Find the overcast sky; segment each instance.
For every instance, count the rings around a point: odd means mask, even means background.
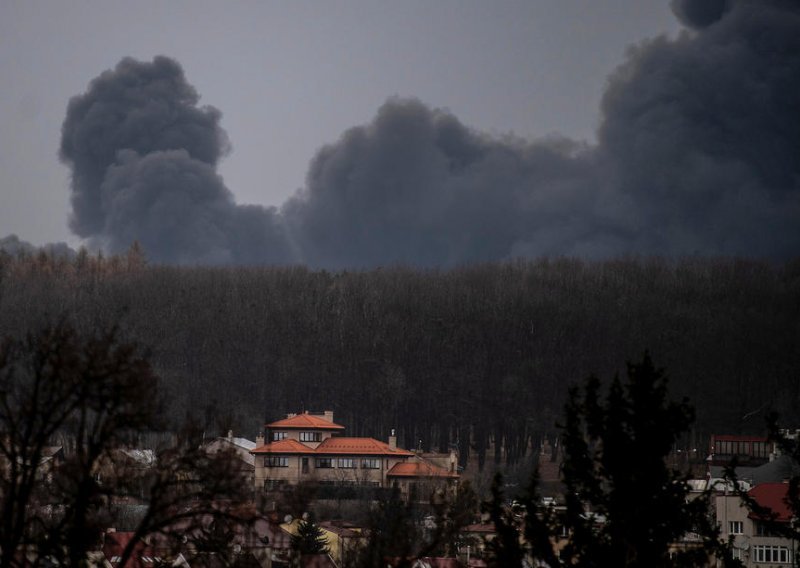
[[[237,202],[280,206],[296,190],[304,185],[309,163],[321,146],[335,142],[347,128],[370,122],[389,96],[416,97],[430,107],[447,109],[468,126],[493,135],[512,133],[530,140],[554,133],[592,141],[599,118],[598,106],[609,74],[623,61],[627,46],[663,33],[673,37],[681,30],[666,1],[610,0],[591,2],[584,0],[472,1],[465,0],[288,2],[118,1],[2,0],[0,12],[0,237],[13,233],[35,244],[55,241],[80,242],[69,230],[69,169],[57,160],[61,129],[70,97],[86,92],[89,81],[127,56],[146,61],[161,53],[177,60],[204,103],[218,108],[233,148],[218,169]]]

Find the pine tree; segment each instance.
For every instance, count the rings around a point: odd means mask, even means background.
[[[312,516],[307,517],[299,522],[297,534],[291,536],[291,546],[294,551],[300,555],[309,555],[328,554],[329,550],[325,536],[321,528],[314,521]]]
[[[688,501],[689,488],[686,475],[668,467],[666,458],[680,435],[687,431],[694,418],[694,411],[685,399],[680,402],[669,401],[667,394],[667,379],[663,371],[655,368],[646,352],[641,363],[628,364],[628,380],[625,385],[615,376],[602,402],[600,381],[595,377],[589,378],[582,391],[576,387],[570,390],[564,425],[565,458],[563,468],[567,505],[566,521],[572,536],[564,554],[574,566],[592,566],[645,567],[706,565],[708,553],[701,549],[677,562],[668,558],[668,547],[690,531],[699,534],[708,550],[717,546],[717,532],[708,519],[708,496]]]

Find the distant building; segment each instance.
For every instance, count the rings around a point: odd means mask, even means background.
[[[742,502],[738,494],[718,494],[715,499],[715,511],[716,519],[721,531],[720,537],[724,542],[730,540],[733,544],[733,557],[743,562],[745,567],[758,567],[767,565],[771,568],[794,566],[795,542],[779,534],[781,527],[790,528],[793,516],[786,499],[789,487],[788,483],[762,483],[749,490],[747,494],[763,511],[750,511]]]
[[[778,482],[796,475],[800,474],[800,470],[789,456],[783,455],[778,444],[766,437],[731,435],[711,435],[710,452],[707,461],[707,477],[711,479],[722,479],[725,475],[726,468],[735,462],[737,479],[747,482],[753,486],[771,482]],[[797,431],[780,431],[787,440],[797,440]]]
[[[251,485],[254,482],[255,458],[251,452],[256,448],[256,443],[248,439],[240,437],[234,437],[232,431],[229,431],[226,437],[219,437],[206,444],[205,451],[209,454],[213,454],[221,452],[230,452],[235,459],[235,463],[242,476],[246,478]]]
[[[775,450],[774,445],[767,437],[731,435],[712,435],[710,445],[710,464],[714,466],[726,466],[735,458],[739,465],[746,467],[755,467],[767,463]]]
[[[389,487],[396,483],[407,495],[414,489],[427,490],[428,484],[448,485],[458,479],[455,453],[449,460],[449,467],[443,467],[421,455],[398,447],[396,437],[392,434],[387,442],[365,437],[342,437],[344,427],[334,422],[332,410],[320,414],[289,414],[287,418],[266,425],[266,437],[257,437],[256,446],[251,452],[255,459],[255,488],[269,490],[305,482],[323,485]]]

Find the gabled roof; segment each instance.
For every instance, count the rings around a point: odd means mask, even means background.
[[[337,437],[332,437],[325,440],[316,448],[315,453],[319,454],[370,455],[399,456],[414,456],[412,452],[400,448],[392,449],[387,443],[371,438]]]
[[[404,462],[395,464],[387,473],[387,476],[396,477],[447,478],[459,478],[458,474],[447,470],[426,462]]]
[[[267,428],[276,429],[311,429],[334,430],[344,430],[344,426],[336,424],[317,415],[314,415],[306,413],[294,415],[285,419],[270,423],[266,425]]]
[[[765,515],[760,515],[752,511],[747,517],[754,519],[773,520],[776,522],[789,522],[794,517],[787,501],[789,483],[761,483],[748,492],[748,496],[755,500],[758,505],[767,509],[772,512]]]
[[[312,454],[316,451],[296,440],[290,439],[284,439],[267,444],[249,451],[253,454]]]
[[[253,449],[256,447],[256,443],[248,439],[239,437],[234,437],[230,439],[226,438],[222,438],[222,439],[231,443],[235,446],[239,447],[248,451]]]

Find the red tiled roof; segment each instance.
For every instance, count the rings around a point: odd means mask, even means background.
[[[129,542],[134,536],[134,532],[109,532],[104,535],[104,541],[102,547],[102,551],[104,556],[112,566],[123,568],[120,564],[121,556]],[[160,562],[162,560],[146,543],[139,541],[133,547],[132,553],[125,564],[124,568],[141,568],[147,565],[153,566],[153,560],[156,559]]]
[[[792,511],[786,501],[789,487],[788,483],[763,483],[756,486],[748,492],[748,496],[755,500],[760,506],[769,509],[775,515],[773,519],[771,514],[766,517],[777,522],[789,522],[793,517]],[[754,519],[763,519],[765,517],[752,512],[747,516]]]
[[[286,439],[270,443],[251,450],[251,454],[302,454],[345,455],[372,455],[408,457],[415,455],[411,452],[400,448],[393,450],[386,443],[370,438],[333,437],[325,439],[316,449],[314,449],[294,439]]]
[[[335,430],[344,430],[344,426],[329,421],[320,416],[306,413],[303,413],[265,425],[267,428],[278,429],[276,428],[293,429],[312,429]]]
[[[767,442],[769,439],[766,437],[761,436],[741,435],[712,435],[713,440],[726,441],[753,442]]]
[[[315,450],[294,439],[284,439],[267,444],[256,448],[249,452],[253,454],[270,454],[274,453],[283,454],[310,454],[315,452]]]
[[[434,477],[459,478],[458,474],[425,462],[405,462],[396,464],[387,472],[387,476],[398,477]]]
[[[321,454],[369,455],[379,455],[410,456],[415,455],[411,452],[400,448],[391,449],[387,443],[371,438],[335,437],[325,439],[316,449],[316,453]]]

